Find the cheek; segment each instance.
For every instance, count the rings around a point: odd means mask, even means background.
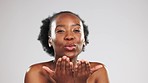
[[[77,41],[79,49],[82,49],[84,44],[84,39],[79,39],[78,43]]]
[[[80,44],[82,44],[86,41],[85,40],[83,35],[79,35],[81,36],[78,36],[78,40]]]
[[[78,46],[78,47],[77,51],[80,52],[83,50],[83,45],[82,41],[81,41]]]
[[[64,44],[63,43],[62,37],[55,36],[55,39],[54,37],[53,42],[54,46],[58,47]]]

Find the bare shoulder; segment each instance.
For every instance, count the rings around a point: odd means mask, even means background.
[[[91,83],[93,80],[94,82],[93,83],[109,83],[109,81],[107,71],[105,65],[103,63],[95,62],[90,62],[91,68],[96,68],[97,70],[93,73],[92,74],[89,79],[88,81],[91,81],[87,83]]]
[[[50,63],[52,62],[45,62],[36,64],[30,66],[26,72],[25,76],[24,83],[47,83],[48,81],[49,80],[45,77],[47,76],[46,71],[42,69],[43,66],[47,66],[50,67]]]

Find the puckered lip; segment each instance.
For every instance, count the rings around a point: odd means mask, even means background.
[[[76,49],[76,44],[66,44],[64,47],[64,49],[69,50],[67,51],[72,51]]]

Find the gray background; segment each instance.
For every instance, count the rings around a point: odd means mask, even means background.
[[[37,39],[39,32],[41,24],[41,20],[56,12],[63,10],[69,10],[74,12],[80,15],[86,22],[89,27],[90,33],[89,38],[90,44],[86,47],[86,51],[80,55],[79,59],[85,59],[91,61],[96,61],[101,62],[105,64],[108,71],[109,77],[111,83],[148,83],[148,40],[148,0],[86,0],[42,0],[0,0],[0,83],[23,83],[24,77],[25,72],[30,65],[36,63],[47,61],[53,59],[53,58],[49,56],[43,51],[40,43]]]

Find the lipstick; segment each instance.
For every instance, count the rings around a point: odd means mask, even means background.
[[[64,48],[67,50],[71,51],[75,49],[76,49],[76,45],[66,45]]]

